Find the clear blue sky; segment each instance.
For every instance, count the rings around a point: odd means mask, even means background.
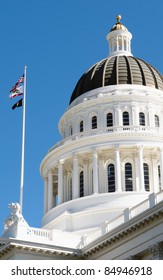
[[[16,109],[12,112],[11,107],[18,99],[10,100],[8,96],[11,88],[23,73],[23,68],[27,64],[27,94],[26,127],[25,162],[25,174],[23,215],[31,227],[40,227],[43,213],[43,182],[39,172],[40,164],[48,149],[61,139],[58,130],[58,121],[68,106],[70,97],[76,83],[81,75],[91,66],[108,55],[108,47],[106,39],[106,35],[116,21],[114,16],[121,14],[123,23],[133,35],[132,46],[132,52],[135,57],[139,57],[150,63],[163,73],[163,28],[162,18],[163,4],[162,0],[149,1],[135,0],[118,0],[114,1],[104,0],[33,0],[24,1],[18,0],[1,0],[0,13],[0,108],[0,126],[1,130],[0,145],[0,233],[3,229],[3,221],[9,214],[8,204],[19,200],[21,148],[22,118],[22,107]]]

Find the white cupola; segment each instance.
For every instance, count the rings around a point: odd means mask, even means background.
[[[111,28],[110,32],[108,33],[106,37],[109,44],[109,47],[110,51],[109,56],[122,55],[132,56],[131,51],[131,43],[132,35],[124,25],[120,22],[121,18],[121,16],[119,15],[117,16],[116,17],[117,21],[115,25]]]

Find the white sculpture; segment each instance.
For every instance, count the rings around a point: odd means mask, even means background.
[[[16,202],[14,203],[12,203],[7,206],[11,209],[11,211],[10,215],[6,220],[5,218],[4,225],[4,230],[6,230],[10,228],[14,223],[20,221],[24,221],[24,219],[21,213],[20,212],[20,204]]]

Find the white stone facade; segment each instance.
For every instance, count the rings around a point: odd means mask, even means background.
[[[125,167],[126,163],[130,163],[132,167],[132,191],[139,193],[157,192],[161,190],[162,151],[163,133],[163,122],[162,118],[163,102],[163,92],[142,86],[116,86],[101,88],[93,92],[84,94],[83,100],[74,100],[79,104],[72,104],[62,117],[59,124],[60,131],[63,135],[62,141],[56,144],[49,152],[41,164],[41,172],[44,178],[45,184],[45,214],[47,209],[55,208],[55,196],[58,195],[58,204],[79,198],[81,196],[90,196],[94,194],[108,194],[108,167],[111,163],[115,168],[115,192],[126,192]],[[149,187],[144,185],[144,164],[148,166]],[[123,113],[128,111],[129,119],[129,125],[123,125]],[[83,171],[83,193],[80,195],[80,175]],[[112,126],[107,126],[107,114],[112,113]],[[97,116],[97,128],[92,128],[92,117]],[[140,126],[140,113],[144,113],[144,124]],[[80,133],[80,122],[83,121],[83,131]],[[47,208],[48,204],[52,207]],[[48,196],[49,192],[53,194]],[[158,121],[156,123],[156,115]]]
[[[115,85],[105,85],[103,74],[101,85],[89,90],[73,96],[68,108],[59,121],[59,129],[62,139],[51,148],[41,163],[40,172],[44,182],[44,212],[41,229],[31,228],[26,222],[19,219],[13,221],[13,216],[7,219],[11,224],[5,228],[0,244],[0,258],[5,259],[105,259],[163,259],[163,136],[163,89],[163,81],[158,72],[143,62],[140,68],[141,60],[135,60],[131,63],[128,58],[126,61],[121,60],[120,68],[127,67],[121,72],[122,78],[127,74],[131,76],[131,65],[135,73],[139,70],[143,77],[140,83],[140,76],[133,84],[133,77],[129,77],[131,82],[119,83],[117,77]],[[107,37],[110,48],[110,57],[131,56],[131,33],[120,22],[120,15],[116,24],[111,30]],[[91,79],[100,66],[97,64],[92,73]],[[107,60],[103,70],[109,62]],[[118,75],[117,71],[114,75]]]

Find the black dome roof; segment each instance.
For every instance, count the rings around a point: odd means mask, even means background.
[[[122,56],[115,56],[109,57],[98,62],[90,68],[87,72],[82,75],[77,84],[73,92],[70,100],[70,104],[78,97],[84,93],[97,88],[112,85],[127,84],[138,85],[142,85],[152,87],[163,91],[163,78],[161,74],[152,66],[141,59],[130,56],[120,55]]]

